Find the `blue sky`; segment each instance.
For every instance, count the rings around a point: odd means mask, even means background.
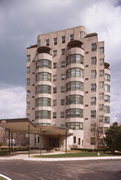
[[[25,84],[25,79],[26,47],[32,44],[35,44],[37,35],[39,34],[81,25],[86,27],[87,33],[97,32],[99,35],[99,41],[105,40],[105,60],[111,64],[111,73],[112,71],[111,80],[111,117],[112,121],[119,120],[121,121],[121,69],[121,4],[121,0],[60,0],[35,0],[23,0],[25,1],[13,0],[10,1],[6,0],[1,0],[0,3],[0,70],[0,96],[1,94],[0,103],[0,119],[2,118],[25,117],[25,101],[26,97]]]

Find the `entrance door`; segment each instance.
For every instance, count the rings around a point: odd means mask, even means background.
[[[49,139],[49,143],[50,147],[59,147],[59,138],[57,137],[50,137]]]

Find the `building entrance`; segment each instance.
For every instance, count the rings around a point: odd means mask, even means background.
[[[49,140],[49,146],[52,147],[59,147],[59,137],[50,137]]]

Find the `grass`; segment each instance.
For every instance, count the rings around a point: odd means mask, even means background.
[[[97,155],[98,157],[97,152],[80,152],[74,153],[68,152],[70,153],[60,154],[52,154],[48,155],[50,154],[46,155],[36,155],[32,157],[43,158],[62,158],[77,157],[97,157]],[[114,154],[107,154],[102,152],[101,151],[100,156],[111,156]]]
[[[0,150],[0,156],[3,156],[8,155],[8,151],[6,150]]]
[[[5,178],[0,176],[0,180],[8,180]]]

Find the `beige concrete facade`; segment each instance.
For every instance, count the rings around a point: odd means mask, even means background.
[[[27,48],[27,118],[37,125],[40,126],[50,126],[65,127],[73,130],[73,135],[68,137],[68,148],[74,147],[77,148],[85,148],[92,149],[100,147],[105,130],[110,126],[110,73],[109,64],[105,62],[104,47],[104,42],[99,42],[97,33],[87,34],[86,35],[85,28],[82,26],[72,28],[40,35],[37,38],[37,44]],[[61,145],[63,145],[64,138],[60,138]]]

